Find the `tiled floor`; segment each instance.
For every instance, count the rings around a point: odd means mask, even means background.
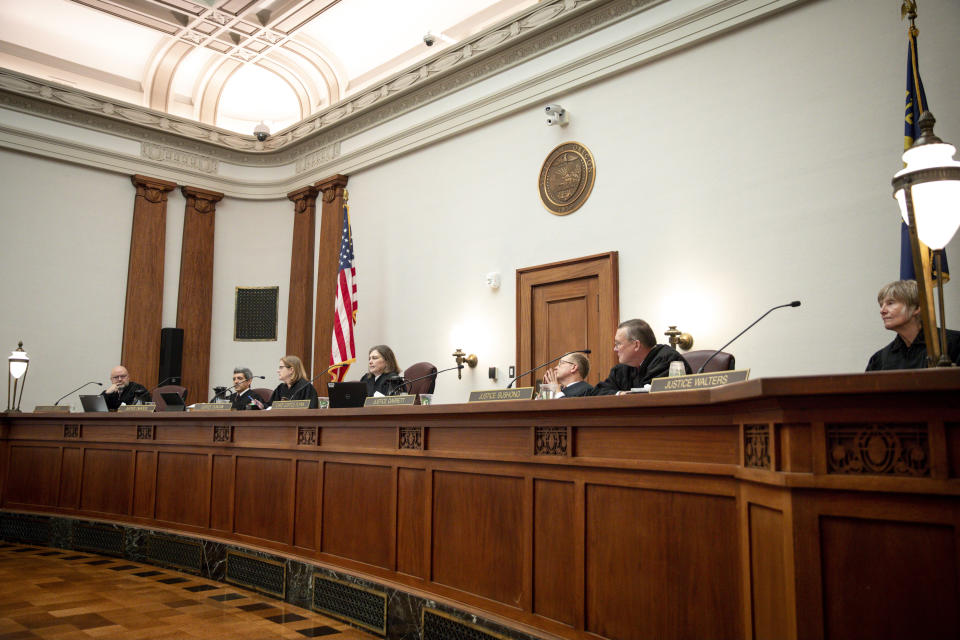
[[[377,637],[361,632],[333,619],[236,587],[146,565],[84,553],[0,542],[0,640],[15,640],[39,638],[60,640],[121,638],[127,640],[162,638],[169,639],[265,640],[325,637],[334,640],[371,640]]]

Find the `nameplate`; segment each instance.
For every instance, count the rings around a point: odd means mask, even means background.
[[[405,394],[401,395],[395,396],[369,397],[365,398],[364,406],[383,406],[406,405],[411,405],[415,404],[416,394]]]
[[[70,405],[38,405],[34,407],[33,413],[70,413]]]
[[[310,399],[302,399],[300,400],[278,400],[272,403],[272,409],[310,409]]]
[[[532,399],[534,391],[534,387],[525,387],[527,388],[501,389],[473,391],[470,393],[468,402],[479,402],[508,400],[528,400]]]
[[[747,381],[750,369],[742,370],[736,370],[704,373],[680,376],[657,378],[651,381],[650,392],[702,389],[722,386],[730,383]]]
[[[196,403],[193,405],[187,407],[187,411],[200,411],[223,410],[231,410],[231,404],[227,403],[218,403]]]
[[[156,408],[156,403],[145,403],[147,404],[129,405],[122,405],[118,407],[117,412],[154,412]]]

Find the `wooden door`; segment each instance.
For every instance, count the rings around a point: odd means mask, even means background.
[[[590,349],[591,368],[587,379],[592,385],[604,378],[615,363],[612,345],[619,317],[618,274],[618,253],[612,252],[517,270],[517,372],[522,372],[572,350]],[[515,386],[532,386],[545,372],[541,369],[518,380]]]

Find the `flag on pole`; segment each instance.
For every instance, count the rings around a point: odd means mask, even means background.
[[[919,119],[922,112],[929,109],[919,71],[919,65],[917,49],[917,39],[918,31],[913,22],[915,14],[910,14],[911,23],[908,32],[908,47],[904,134],[904,150],[908,150],[920,135]],[[901,221],[901,240],[900,279],[916,279],[910,241],[907,224]],[[943,282],[949,281],[949,272],[945,253],[942,262]],[[938,285],[935,273],[930,275],[934,286]],[[920,250],[929,251],[923,244]]]
[[[332,348],[330,362],[331,369],[330,374],[332,379],[338,382],[343,380],[350,366],[356,359],[354,328],[357,314],[357,292],[355,258],[347,204],[344,202],[342,233],[340,246],[335,305],[335,315],[332,334]]]

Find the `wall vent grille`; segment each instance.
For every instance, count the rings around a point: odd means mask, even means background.
[[[387,598],[385,592],[325,576],[314,575],[314,582],[312,608],[317,611],[325,613],[381,635],[386,635],[386,620]]]
[[[152,561],[161,565],[173,567],[194,573],[199,573],[202,566],[202,547],[199,542],[185,541],[158,535],[148,535],[145,555]]]
[[[120,556],[124,556],[124,530],[79,524],[74,527],[74,545],[76,549],[87,551]]]
[[[226,582],[235,584],[273,595],[281,599],[285,598],[286,568],[284,563],[234,551],[227,551],[226,566]]]
[[[422,640],[507,640],[507,636],[487,630],[475,624],[460,620],[449,614],[425,606],[422,612]]]

